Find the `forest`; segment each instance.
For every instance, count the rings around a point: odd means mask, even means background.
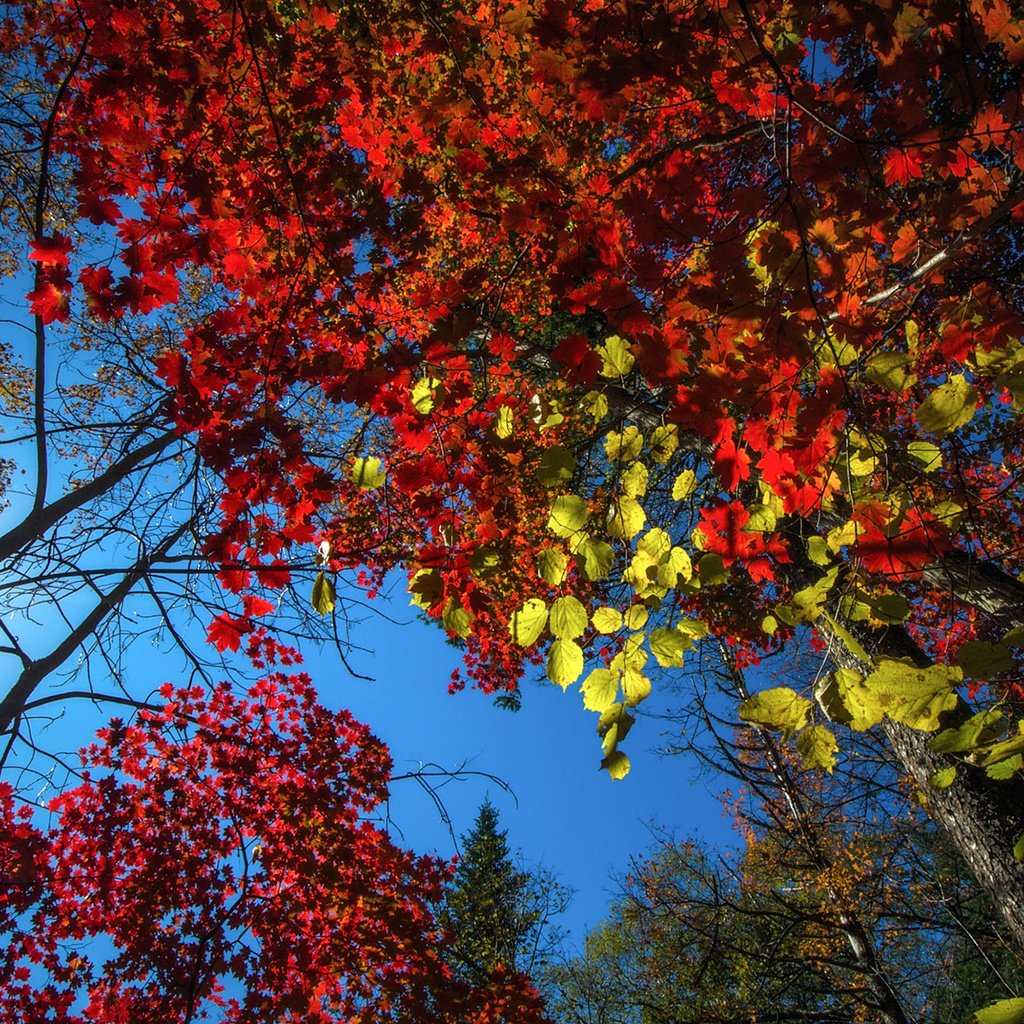
[[[1006,0],[11,0],[0,20],[0,588],[0,1020],[62,1024],[380,1022],[499,1024],[1024,1024],[1024,12]],[[609,792],[640,785],[630,755],[662,741],[723,788],[738,840],[728,851],[687,833],[678,807],[666,805],[651,843],[622,865],[604,919],[576,949],[559,940],[557,919],[570,898],[555,866],[531,867],[490,802],[464,824],[460,860],[414,849],[389,822],[393,758],[368,721],[329,705],[312,659],[323,652],[352,677],[362,624],[397,586],[416,619],[459,651],[460,669],[420,684],[517,714],[543,680],[594,729],[592,761],[558,766],[570,802],[573,772],[600,770]]]

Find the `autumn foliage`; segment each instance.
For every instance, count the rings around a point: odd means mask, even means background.
[[[386,795],[391,765],[385,748],[347,714],[330,712],[317,703],[306,677],[275,674],[240,698],[227,691],[163,688],[164,709],[140,714],[132,725],[115,719],[86,752],[80,783],[50,802],[52,821],[45,829],[34,824],[27,808],[17,812],[9,785],[1,790],[0,843],[4,867],[0,901],[0,928],[13,937],[0,962],[0,1014],[6,1020],[71,1022],[266,1021],[489,1021],[539,1019],[536,1002],[519,977],[495,972],[489,987],[474,991],[451,980],[434,915],[447,874],[445,864],[399,849],[372,816]]]
[[[1023,26],[1004,0],[912,0],[891,8],[833,2],[485,0],[481,3],[88,0],[14,6],[2,33],[5,52],[40,66],[53,92],[40,120],[39,145],[72,185],[26,250],[36,328],[174,314],[177,334],[152,362],[169,395],[162,413],[222,480],[218,525],[203,544],[226,592],[209,641],[259,659],[276,593],[316,560],[313,609],[333,613],[333,574],[352,568],[370,590],[401,568],[413,603],[466,648],[466,676],[485,690],[513,689],[533,663],[597,714],[604,766],[618,779],[630,768],[621,744],[660,672],[682,668],[687,652],[709,634],[729,643],[742,667],[813,629],[841,666],[813,697],[784,686],[744,707],[746,721],[830,748],[833,727],[899,726],[940,734],[931,749],[978,778],[1019,779],[1022,628],[1021,410],[1024,399],[1024,295],[1020,292]],[[904,755],[925,788],[924,757]]]

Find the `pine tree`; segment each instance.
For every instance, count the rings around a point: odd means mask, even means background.
[[[463,853],[447,892],[441,920],[453,937],[450,965],[456,976],[472,984],[488,978],[497,966],[528,973],[557,940],[557,931],[550,928],[550,918],[566,907],[568,891],[545,872],[524,870],[509,849],[506,830],[500,829],[498,810],[486,799],[478,812],[473,828],[462,837]]]

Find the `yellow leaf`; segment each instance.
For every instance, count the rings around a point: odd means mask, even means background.
[[[366,458],[356,457],[350,472],[350,480],[357,486],[365,490],[374,490],[380,488],[384,483],[386,478],[385,473],[381,471],[381,460],[376,458]]]
[[[692,494],[696,487],[696,474],[692,469],[688,469],[681,472],[675,479],[672,490],[672,499],[678,501],[684,500]]]
[[[582,672],[584,664],[582,649],[573,640],[565,639],[555,639],[549,649],[546,664],[546,672],[549,679],[564,689],[577,680]]]
[[[592,616],[592,620],[594,627],[599,633],[607,635],[615,632],[621,628],[623,622],[621,613],[616,609],[609,607],[599,607],[594,612]]]
[[[598,345],[596,350],[602,361],[601,375],[610,378],[618,378],[624,376],[633,368],[635,360],[626,341],[616,334],[607,338],[604,343]]]

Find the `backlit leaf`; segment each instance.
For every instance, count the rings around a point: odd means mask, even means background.
[[[562,586],[567,576],[567,557],[563,551],[556,549],[544,549],[538,557],[538,571],[540,576],[553,587]]]
[[[619,673],[603,668],[596,668],[590,672],[584,680],[581,688],[584,696],[584,707],[592,711],[603,712],[609,708],[615,703],[619,688]]]
[[[630,770],[630,762],[628,756],[624,753],[620,751],[615,751],[601,761],[601,767],[607,770],[611,778],[617,781],[626,777]]]
[[[836,764],[835,754],[839,750],[835,735],[826,726],[810,725],[798,733],[796,740],[796,747],[803,759],[804,767],[810,769],[822,769],[831,774]]]
[[[614,500],[609,510],[607,522],[607,532],[613,537],[628,540],[635,536],[643,527],[646,520],[646,516],[642,507],[634,498],[623,495]]]
[[[1024,1024],[1024,998],[1008,998],[991,1004],[975,1012],[974,1017],[975,1024]]]
[[[584,574],[590,581],[604,578],[609,574],[614,564],[614,553],[610,545],[603,541],[588,537],[582,540],[576,547],[574,553],[576,560]]]
[[[562,495],[555,499],[552,507],[547,526],[550,531],[560,537],[568,537],[582,528],[589,517],[589,510],[586,500],[574,495]]]
[[[533,645],[543,632],[547,623],[548,612],[544,601],[538,598],[531,598],[526,601],[520,610],[514,613],[509,625],[511,636],[515,643],[522,647],[529,647]]]
[[[569,595],[557,598],[551,605],[549,617],[549,628],[554,637],[561,639],[574,639],[584,633],[588,624],[588,615],[585,606],[574,596]]]
[[[321,615],[329,614],[334,610],[336,597],[334,587],[324,572],[318,572],[314,582],[311,598],[311,605],[316,612]]]
[[[773,731],[779,731],[788,736],[803,728],[807,723],[812,703],[788,687],[776,687],[761,691],[741,703],[739,709],[739,717],[750,724],[763,727]]]
[[[546,664],[546,672],[549,679],[564,689],[576,681],[581,674],[584,666],[583,650],[574,641],[566,639],[555,639],[549,649]]]
[[[978,396],[976,390],[968,382],[963,374],[955,374],[950,376],[947,382],[934,390],[917,409],[917,419],[922,428],[928,432],[940,435],[947,434],[971,421],[974,416]]]
[[[601,375],[610,378],[618,378],[627,374],[633,367],[635,360],[626,341],[617,335],[611,335],[603,343],[598,345],[596,350],[601,359]]]
[[[576,461],[572,454],[564,447],[556,445],[543,450],[536,472],[537,477],[541,484],[547,487],[554,487],[569,481],[572,477],[576,467]]]
[[[594,627],[599,633],[606,634],[610,634],[615,632],[621,628],[623,622],[621,613],[616,609],[609,607],[599,607],[594,612],[592,616],[592,620]]]
[[[350,472],[350,480],[357,486],[365,490],[372,490],[380,488],[385,483],[386,475],[381,470],[381,460],[377,458],[366,458],[356,457]]]
[[[685,499],[691,495],[695,489],[696,485],[696,475],[693,470],[688,469],[681,472],[676,478],[673,484],[672,495],[673,500],[680,501]]]

